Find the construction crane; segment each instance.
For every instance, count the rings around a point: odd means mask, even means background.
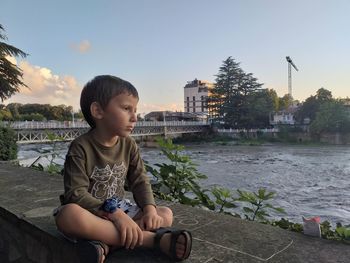
[[[292,65],[297,72],[298,70],[298,69],[289,56],[286,56],[286,59],[288,63],[288,92],[291,97],[292,97],[292,71],[291,67]]]

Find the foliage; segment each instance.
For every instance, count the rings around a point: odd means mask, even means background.
[[[341,101],[335,100],[331,100],[321,104],[318,112],[317,112],[315,120],[311,124],[310,128],[310,132],[314,134],[320,134],[324,132],[350,132],[350,118],[349,111],[345,107]]]
[[[6,109],[0,109],[0,122],[1,120],[4,121],[9,121],[13,119],[12,115],[10,111]]]
[[[211,91],[212,95],[208,99],[208,109],[212,116],[213,121],[224,122],[227,127],[231,127],[238,128],[245,127],[251,122],[250,113],[249,111],[251,106],[248,100],[249,95],[261,88],[262,84],[257,82],[257,78],[253,77],[253,73],[246,73],[240,68],[239,63],[235,62],[235,60],[230,57],[228,57],[220,68],[218,73],[216,76],[216,82],[214,87]]]
[[[190,160],[189,156],[179,154],[185,148],[180,145],[174,145],[170,139],[166,140],[158,138],[157,142],[161,148],[161,152],[167,157],[170,163],[154,164],[160,169],[156,169],[146,164],[146,169],[156,178],[156,182],[153,186],[153,188],[155,195],[166,200],[177,201],[183,204],[198,205],[204,205],[210,209],[214,209],[214,205],[206,193],[202,190],[197,181],[208,177],[198,172],[194,163]]]
[[[11,160],[13,160],[17,158],[17,149],[16,138],[16,134],[14,130],[8,127],[4,127],[0,125],[0,160],[6,161]]]
[[[297,122],[302,124],[307,119],[311,122],[313,122],[316,118],[317,112],[319,111],[322,104],[327,103],[333,101],[332,95],[331,92],[323,88],[320,88],[316,93],[316,94],[317,95],[308,97],[305,101],[299,108],[295,114],[295,118]]]
[[[280,227],[280,228],[296,232],[302,232],[303,230],[303,226],[302,224],[290,222],[289,220],[282,218],[281,219],[277,221],[273,221],[271,224],[271,225]]]
[[[246,108],[247,113],[244,120],[242,120],[245,124],[245,128],[265,128],[270,126],[270,114],[278,105],[278,98],[276,92],[273,90],[266,89],[262,89],[251,93],[247,96],[246,100],[247,106],[247,110]]]
[[[337,227],[336,230],[335,230],[340,239],[344,241],[350,242],[350,228],[339,226],[341,227]]]
[[[293,99],[291,95],[289,94],[285,94],[283,97],[279,98],[279,102],[278,105],[279,105],[278,109],[281,110],[285,110],[289,108],[293,103]]]
[[[28,55],[21,50],[15,47],[4,42],[0,42],[0,99],[3,101],[11,97],[14,93],[18,92],[21,86],[26,86],[22,81],[23,72],[19,67],[8,60],[8,56],[20,56],[24,58]],[[0,23],[0,40],[8,40],[4,32],[4,28]]]
[[[211,192],[214,196],[216,198],[215,203],[219,206],[218,208],[218,212],[224,212],[224,208],[228,208],[228,209],[236,207],[238,207],[234,204],[235,200],[231,191],[225,188],[221,187],[215,187],[211,189]]]
[[[72,114],[73,110],[72,106],[68,106],[64,105],[53,106],[49,104],[35,104],[37,103],[32,104],[10,103],[2,109],[10,113],[11,118],[9,119],[12,120],[21,121],[26,120],[30,121],[33,120],[37,121],[48,120],[57,120],[61,121],[66,120],[72,120]],[[81,111],[75,114],[75,118],[82,118],[82,114]],[[1,114],[0,117],[1,120]]]
[[[243,207],[243,211],[247,213],[248,214],[245,214],[246,219],[253,221],[257,219],[262,222],[267,221],[267,217],[271,216],[266,212],[269,210],[273,210],[279,213],[285,213],[284,209],[282,208],[272,206],[270,203],[265,202],[273,198],[275,194],[274,192],[266,192],[266,189],[260,188],[257,193],[253,192],[253,193],[245,191],[239,190],[237,190],[239,197],[237,200],[243,202],[250,204],[250,207]]]

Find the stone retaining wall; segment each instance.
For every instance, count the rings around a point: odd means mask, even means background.
[[[73,245],[66,242],[60,242],[60,240],[51,236],[28,222],[19,218],[5,209],[0,207],[0,262],[3,263],[11,262],[22,263],[58,263],[63,262],[68,263],[79,262],[74,251]]]

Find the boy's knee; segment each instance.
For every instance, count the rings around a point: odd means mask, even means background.
[[[173,213],[171,209],[167,207],[161,206],[159,207],[157,207],[158,212],[163,218],[164,222],[164,226],[171,226],[173,221]]]
[[[81,227],[85,226],[84,225],[84,220],[79,220],[82,218],[81,217],[82,209],[79,205],[73,203],[69,204],[68,204],[61,207],[58,213],[55,217],[56,224],[59,230],[63,230],[67,229],[74,228],[74,225],[78,225]]]

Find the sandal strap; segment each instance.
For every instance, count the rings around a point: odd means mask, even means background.
[[[169,253],[172,259],[176,261],[181,261],[188,258],[190,254],[192,247],[192,236],[190,232],[186,230],[177,229],[172,227],[161,227],[155,231],[156,235],[154,241],[154,245],[156,249],[160,249],[160,241],[162,237],[165,233],[170,233],[171,235],[169,250]],[[183,256],[184,257],[178,257],[176,254],[176,246],[178,239],[181,234],[185,237],[185,252]]]
[[[191,252],[192,246],[192,236],[190,232],[186,230],[176,230],[172,232],[170,249],[169,253],[171,254],[173,259],[176,261],[181,261],[188,258]],[[178,240],[179,236],[181,236],[182,234],[185,238],[185,250],[183,256],[179,257],[176,254],[176,244]]]
[[[102,241],[98,241],[94,240],[93,241],[89,241],[92,243],[99,246],[103,249],[103,255],[107,256],[107,255],[109,251],[109,246],[103,242]]]
[[[176,245],[178,238],[182,233],[182,230],[174,230],[171,234],[171,241],[169,249],[169,253],[173,255],[171,256],[175,259],[177,259],[176,250]],[[187,240],[186,241],[187,243]]]
[[[165,233],[169,233],[173,231],[173,228],[167,227],[162,227],[158,229],[155,232],[154,244],[155,248],[160,249],[160,241],[163,236]]]

